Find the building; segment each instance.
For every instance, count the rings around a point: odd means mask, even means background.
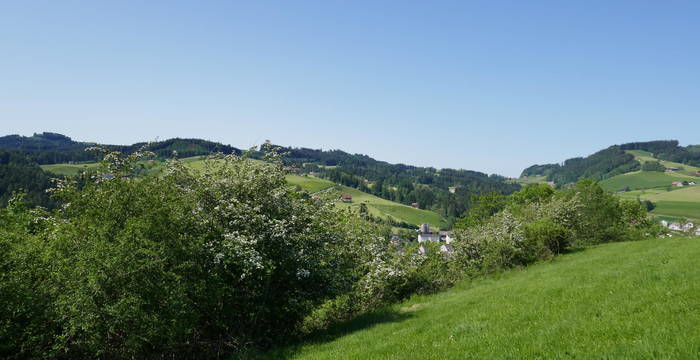
[[[690,231],[694,228],[694,224],[689,222],[683,225],[683,231],[689,232]]]
[[[419,208],[419,203],[415,202],[413,202],[412,204],[411,202],[411,207],[415,208]]]
[[[660,223],[663,227],[668,228],[669,224],[668,221],[664,220],[660,220],[662,221]]]
[[[682,182],[676,181],[675,181],[670,185],[678,187],[682,187],[683,186]]]
[[[446,243],[446,244],[450,244],[452,242],[453,238],[453,233],[450,231],[439,231],[439,233],[440,241]]]
[[[418,254],[421,255],[426,255],[427,253],[427,249],[422,245],[420,245],[418,249]]]
[[[440,236],[439,234],[427,233],[419,233],[418,238],[419,239],[417,239],[419,243],[428,242],[440,242]]]
[[[440,242],[440,234],[434,234],[431,230],[429,224],[423,224],[419,227],[418,232],[419,232],[417,241],[420,243],[431,241],[432,242]]]
[[[348,194],[341,194],[339,199],[344,202],[352,202],[352,195]]]
[[[674,222],[670,224],[669,224],[668,228],[671,230],[681,231],[682,229],[682,227],[680,223]]]

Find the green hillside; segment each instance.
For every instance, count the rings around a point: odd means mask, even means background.
[[[645,171],[637,171],[624,174],[618,175],[600,182],[601,187],[607,190],[615,191],[628,187],[633,190],[640,189],[661,188],[671,186],[672,182],[677,181],[698,181],[700,178],[678,173],[672,173]]]
[[[272,359],[588,359],[687,359],[700,357],[700,282],[689,280],[700,278],[700,267],[696,266],[700,251],[700,238],[673,238],[669,239],[609,244],[562,256],[554,261],[471,282],[465,282],[446,292],[430,296],[419,296],[380,312],[370,314],[331,329],[300,346],[288,348],[252,357]]]
[[[356,212],[359,211],[360,204],[363,203],[367,205],[368,211],[371,215],[383,218],[390,218],[395,221],[404,222],[415,225],[427,223],[434,227],[444,227],[443,220],[440,215],[434,212],[425,210],[417,209],[401,204],[384,199],[378,197],[347,186],[337,185],[329,181],[309,176],[287,175],[287,181],[293,185],[298,185],[303,189],[311,193],[316,193],[328,200],[334,201],[337,207],[344,209],[351,209]],[[338,201],[341,194],[348,194],[352,195],[352,202],[349,203]]]
[[[59,175],[64,175],[69,176],[76,175],[83,171],[89,171],[96,170],[98,165],[97,163],[87,163],[83,164],[59,164],[41,165],[41,167],[44,171]]]

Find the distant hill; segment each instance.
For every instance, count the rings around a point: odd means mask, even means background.
[[[36,133],[29,137],[17,135],[11,135],[0,137],[0,149],[15,151],[42,165],[75,162],[95,161],[95,155],[84,150],[97,144],[95,143],[73,141],[70,137],[60,134],[45,132],[43,133]],[[129,145],[119,145],[99,144],[104,147],[114,151],[120,151],[127,154],[137,151],[148,144],[148,150],[153,152],[160,158],[171,157],[174,151],[181,157],[199,156],[219,152],[227,154],[241,152],[240,150],[228,145],[199,139],[188,139],[174,138],[163,141],[157,141],[148,143],[142,142]]]
[[[636,142],[610,146],[587,157],[579,157],[566,160],[560,164],[533,165],[523,170],[521,177],[544,176],[547,181],[551,181],[560,186],[577,181],[583,178],[589,178],[597,180],[605,180],[619,175],[636,171],[641,169],[644,160],[661,160],[694,166],[700,166],[700,145],[693,145],[681,147],[677,140],[658,140],[660,141]],[[644,151],[654,158],[641,160],[634,151]]]
[[[429,209],[448,217],[459,216],[470,207],[473,195],[482,193],[495,192],[502,194],[508,194],[518,190],[520,185],[510,182],[507,178],[495,174],[491,175],[476,171],[459,169],[438,169],[430,167],[420,167],[402,164],[392,164],[374,159],[366,155],[346,153],[340,150],[321,150],[302,148],[283,147],[283,151],[288,153],[285,162],[302,172],[316,174],[331,181],[369,193],[385,199],[408,205],[415,204],[421,209]]]
[[[508,194],[518,190],[521,186],[501,176],[469,170],[443,169],[386,163],[361,154],[352,154],[339,150],[324,150],[290,147],[280,147],[287,154],[284,161],[292,173],[310,175],[397,203],[435,212],[446,218],[457,218],[469,208],[475,195],[492,192]],[[66,135],[43,132],[29,137],[14,135],[0,137],[0,149],[11,151],[41,165],[45,170],[59,174],[73,174],[91,167],[90,163],[96,160],[95,155],[84,150],[97,144],[88,142],[76,142]],[[227,154],[233,153],[240,154],[241,150],[229,145],[198,139],[174,139],[148,143],[148,148],[161,159],[170,157],[175,152],[182,158],[198,156],[221,152]],[[143,142],[130,145],[99,145],[114,151],[119,151],[128,154],[138,150],[147,143]],[[254,158],[262,157],[259,151],[250,155]]]

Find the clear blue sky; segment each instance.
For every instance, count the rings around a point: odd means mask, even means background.
[[[570,157],[585,155],[615,143],[657,139],[678,139],[683,144],[700,143],[700,1],[326,1],[16,1],[0,2],[0,134],[55,131],[80,140],[119,144],[174,137],[199,137],[246,148],[269,139],[278,144],[360,152],[389,162],[471,169],[514,176],[530,164],[560,161]]]

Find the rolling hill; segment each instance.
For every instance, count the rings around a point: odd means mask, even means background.
[[[675,182],[690,184],[694,182],[700,184],[700,168],[695,160],[698,153],[697,146],[679,147],[677,141],[652,141],[648,142],[616,145],[586,158],[569,159],[562,165],[553,164],[532,166],[524,170],[520,182],[532,181],[559,180],[566,174],[571,182],[587,176],[600,181],[600,186],[607,190],[617,192],[621,196],[629,199],[650,200],[655,206],[651,214],[673,220],[680,218],[700,220],[700,198],[697,194],[700,189],[700,185],[689,185],[694,189],[686,188],[670,187]],[[625,165],[606,172],[600,172],[600,169],[606,169],[605,165],[614,164],[625,156]],[[649,171],[643,164],[653,164],[658,171]],[[558,181],[558,186],[566,186],[567,182]],[[630,165],[630,158],[636,165]],[[627,170],[619,173],[623,169]]]
[[[466,281],[446,292],[429,296],[416,296],[407,301],[361,317],[318,334],[303,344],[260,354],[252,354],[251,358],[276,359],[594,359],[695,359],[700,352],[700,310],[696,295],[700,293],[700,282],[688,280],[700,278],[700,268],[695,265],[700,252],[700,238],[672,238],[608,244],[590,248],[530,267],[472,281]]]

